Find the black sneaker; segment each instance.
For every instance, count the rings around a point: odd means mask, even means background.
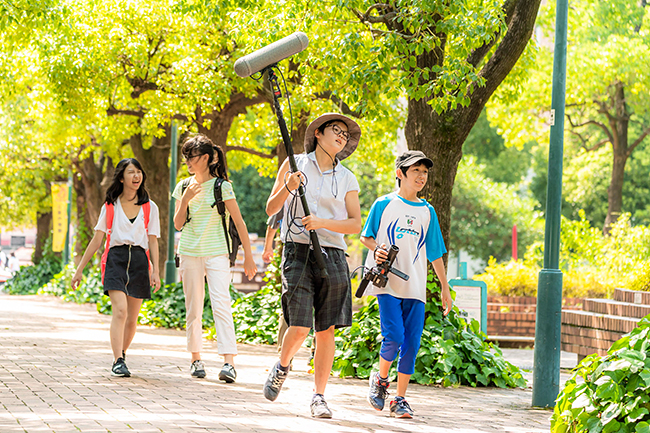
[[[328,419],[332,418],[332,412],[328,407],[323,395],[321,394],[314,394],[311,404],[311,411],[312,417],[319,418]]]
[[[192,362],[190,369],[191,376],[197,378],[205,378],[206,374],[203,362],[200,360],[196,360]]]
[[[130,377],[130,373],[123,358],[119,357],[115,362],[112,367],[112,368],[111,372],[113,376],[122,377]]]
[[[278,361],[273,367],[270,372],[263,389],[263,393],[266,398],[271,401],[275,401],[277,398],[284,382],[288,376],[288,372],[283,371],[279,368],[280,362]]]
[[[394,400],[390,402],[390,417],[407,418],[412,418],[413,414],[413,411],[404,397],[397,396]]]
[[[369,388],[368,401],[372,407],[379,411],[383,410],[385,404],[385,400],[388,395],[387,389],[389,386],[388,380],[382,380],[378,372],[374,372],[370,375],[369,382]]]
[[[234,383],[237,376],[237,374],[235,368],[231,364],[227,363],[225,363],[222,368],[219,374],[219,380],[225,381],[227,383]]]

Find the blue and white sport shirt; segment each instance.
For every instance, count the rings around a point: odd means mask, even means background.
[[[383,242],[389,247],[394,244],[400,249],[393,266],[410,276],[409,280],[405,281],[391,273],[388,279],[388,284],[382,289],[375,286],[369,287],[366,293],[370,295],[389,294],[395,297],[405,299],[417,299],[426,303],[427,261],[432,262],[441,257],[446,251],[436,212],[432,206],[424,200],[420,199],[416,202],[406,200],[394,192],[377,199],[372,206],[361,236],[374,238],[380,246]],[[365,265],[370,268],[376,265],[372,252],[369,252]]]

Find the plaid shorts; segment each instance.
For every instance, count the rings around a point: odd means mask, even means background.
[[[314,327],[316,332],[324,331],[333,326],[337,328],[352,325],[352,303],[351,284],[349,278],[349,271],[344,251],[337,248],[325,247],[326,254],[325,261],[327,266],[328,278],[320,279],[320,272],[309,245],[297,243],[286,243],[283,250],[282,269],[282,306],[284,318],[289,326]]]

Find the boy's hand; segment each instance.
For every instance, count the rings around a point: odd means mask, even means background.
[[[265,249],[262,254],[263,261],[266,263],[270,263],[273,257],[273,250],[267,250]]]
[[[447,316],[451,310],[453,302],[452,299],[448,285],[445,285],[441,290],[441,299],[443,310],[443,316]]]
[[[300,185],[302,181],[302,173],[298,171],[299,172],[290,173],[286,179],[286,180],[285,184],[288,190],[292,191],[298,188]]]
[[[315,230],[326,227],[325,226],[324,222],[325,220],[324,219],[316,217],[312,215],[302,217],[301,221],[306,230]]]
[[[388,252],[387,247],[385,243],[382,243],[382,244],[378,246],[374,249],[373,256],[377,264],[379,265],[384,262],[388,259]]]

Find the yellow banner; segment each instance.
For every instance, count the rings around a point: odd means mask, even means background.
[[[64,249],[68,225],[67,211],[68,203],[68,185],[64,182],[60,182],[51,184],[52,195],[53,231],[53,237],[52,250],[55,252],[60,252]]]

